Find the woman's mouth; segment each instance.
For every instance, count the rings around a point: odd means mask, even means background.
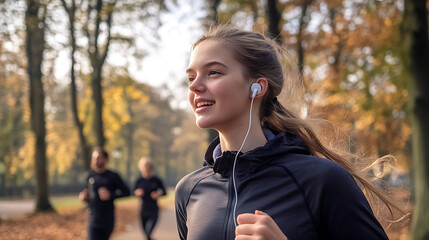
[[[198,101],[197,103],[196,101],[195,107],[196,105],[195,112],[196,113],[200,113],[207,109],[209,107],[215,104],[215,102],[213,101]]]
[[[198,102],[196,105],[197,109],[198,108],[206,106],[210,106],[214,104],[214,102],[210,101],[205,101],[201,102]]]

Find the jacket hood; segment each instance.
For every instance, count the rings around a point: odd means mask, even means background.
[[[288,154],[300,154],[309,155],[308,149],[302,139],[295,135],[290,133],[282,132],[275,135],[269,130],[264,130],[264,134],[268,140],[265,145],[254,149],[244,153],[240,152],[237,160],[239,164],[236,167],[238,174],[248,172],[252,172],[264,165],[270,163],[276,159],[282,159],[279,157]],[[205,154],[204,161],[204,165],[213,168],[214,172],[222,175],[222,177],[228,177],[231,170],[232,170],[233,164],[237,151],[226,151],[222,152],[220,148],[220,139],[218,137],[212,141]]]

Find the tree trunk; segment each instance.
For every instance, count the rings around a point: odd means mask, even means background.
[[[428,111],[429,107],[429,83],[428,79],[429,73],[429,47],[426,0],[405,0],[404,16],[401,28],[403,36],[403,60],[406,73],[409,79],[409,86],[408,103],[411,117],[412,135],[412,153],[414,174],[415,192],[415,201],[411,232],[411,239],[416,240],[425,240],[429,239],[429,171],[429,115]]]
[[[85,27],[89,45],[88,48],[88,53],[93,71],[91,75],[91,81],[92,95],[95,106],[94,109],[94,125],[93,125],[96,138],[96,144],[100,147],[104,147],[105,141],[103,123],[103,114],[102,107],[103,109],[102,86],[102,68],[105,62],[108,52],[111,40],[111,29],[112,17],[115,7],[117,1],[109,2],[105,7],[102,0],[97,0],[95,6],[89,5],[87,15],[89,20],[87,24],[91,25],[89,22],[93,19],[94,30],[90,32],[90,26]],[[107,35],[105,41],[105,45],[101,47],[99,45],[99,37],[105,35],[100,33],[100,28],[104,21],[105,30]],[[95,18],[90,18],[95,10]],[[103,49],[104,51],[99,51]]]
[[[204,25],[207,30],[210,26],[219,24],[218,13],[218,7],[221,1],[222,0],[210,0],[205,2],[207,7],[208,13],[205,19],[204,24]]]
[[[28,75],[30,83],[30,97],[31,123],[31,127],[36,139],[35,148],[35,163],[36,185],[36,212],[43,211],[54,211],[49,201],[49,192],[46,161],[46,146],[45,137],[46,131],[45,124],[44,101],[44,93],[43,89],[41,65],[42,65],[45,40],[44,38],[45,20],[46,9],[38,1],[28,0],[25,18],[27,35],[26,38],[26,47],[28,62]],[[39,12],[43,12],[43,14],[39,14]]]
[[[134,168],[133,164],[134,154],[134,134],[136,130],[136,127],[133,121],[134,119],[134,113],[132,109],[132,104],[130,99],[127,95],[126,88],[125,84],[123,87],[123,92],[127,106],[127,111],[130,117],[130,122],[126,124],[125,129],[126,127],[126,135],[125,140],[126,142],[127,154],[126,175],[128,183],[132,183],[133,179],[131,178],[132,176],[131,170],[132,166]]]
[[[4,171],[5,167],[4,167],[5,165],[3,161],[0,161],[0,192],[0,197],[2,197],[7,196],[6,189],[6,176]]]
[[[94,120],[93,125],[95,132],[96,138],[96,142],[97,146],[102,147],[104,147],[105,143],[104,131],[103,122],[103,113],[102,109],[103,107],[102,86],[101,84],[102,80],[101,71],[101,67],[95,66],[93,66],[93,74],[92,72],[91,77],[92,97],[95,105],[94,108]]]
[[[267,0],[267,13],[266,13],[268,21],[268,33],[270,37],[274,38],[276,42],[280,45],[282,44],[281,30],[280,26],[281,14],[277,7],[277,0]]]
[[[126,125],[127,132],[126,141],[127,147],[126,145],[127,151],[127,157],[126,172],[126,176],[128,183],[132,183],[133,179],[132,180],[132,175],[131,168],[135,168],[134,163],[133,165],[134,153],[134,133],[136,128],[134,123],[131,122]]]
[[[346,39],[343,38],[342,34],[348,34],[344,32],[348,30],[344,30],[338,31],[337,29],[336,20],[335,20],[337,13],[338,10],[335,8],[331,8],[330,7],[329,12],[330,21],[333,33],[338,39],[338,41],[336,45],[336,50],[332,53],[333,61],[330,65],[330,67],[332,70],[330,73],[334,83],[339,84],[341,80],[340,75],[340,69],[339,69],[341,58],[342,53],[345,43]]]
[[[304,57],[303,36],[304,31],[308,25],[308,21],[306,19],[308,6],[311,4],[312,0],[305,0],[302,5],[301,8],[301,14],[299,22],[299,30],[297,36],[297,45],[298,65],[299,71],[301,78],[303,75]]]
[[[81,150],[82,154],[83,165],[85,170],[90,170],[90,163],[91,159],[90,152],[90,148],[87,143],[87,139],[83,131],[83,124],[79,117],[78,105],[77,100],[77,92],[75,70],[75,65],[76,61],[75,58],[76,46],[75,29],[74,31],[75,25],[75,19],[76,7],[75,0],[73,0],[70,7],[67,6],[65,0],[61,0],[63,6],[68,15],[69,19],[70,44],[71,46],[71,61],[70,80],[71,102],[73,116],[74,122],[77,128],[79,137]]]

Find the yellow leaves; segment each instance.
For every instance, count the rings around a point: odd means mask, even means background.
[[[30,122],[31,114],[29,109],[27,107],[27,110],[23,112],[23,121],[26,122]]]
[[[343,96],[340,94],[333,94],[335,95],[328,96],[327,99],[327,103],[330,105],[336,105],[342,103],[344,100]]]
[[[23,171],[24,177],[24,179],[31,179],[34,175],[34,168],[35,142],[34,134],[30,131],[25,134],[26,136],[26,140],[24,146],[18,150],[18,155],[16,159],[12,162],[12,165],[11,172],[15,174],[18,169],[22,171]]]
[[[113,86],[105,90],[103,95],[105,100],[104,114],[106,125],[110,130],[114,132],[119,130],[123,126],[131,121],[131,118],[129,110],[133,101],[137,101],[141,104],[145,104],[149,102],[149,98],[142,90],[138,89],[131,85],[127,86]],[[112,134],[107,132],[106,132],[106,134]]]
[[[148,96],[143,92],[141,90],[134,88],[136,87],[130,86],[126,86],[126,94],[130,99],[137,100],[142,104],[145,104],[149,102],[149,96]]]
[[[385,26],[390,27],[392,26],[392,20],[390,18],[386,18],[384,21]]]
[[[332,37],[333,43],[337,44],[340,40],[340,38],[339,37],[335,35],[335,36]]]
[[[396,100],[397,100],[396,96],[394,96],[391,94],[386,94],[388,95],[384,95],[383,98],[384,103],[389,106],[389,105],[393,105]]]
[[[374,129],[379,132],[386,132],[387,128],[386,127],[386,119],[383,117],[379,117],[379,118],[374,124]]]
[[[401,129],[402,135],[401,133],[400,140],[398,140],[402,143],[401,147],[404,147],[409,138],[411,134],[412,130],[409,125],[405,123],[401,123]]]
[[[110,88],[105,90],[103,94],[105,105],[104,109],[103,109],[106,116],[107,117],[115,117],[119,118],[120,115],[120,117],[119,121],[125,122],[124,121],[124,117],[125,119],[127,114],[126,111],[126,103],[123,95],[123,91],[122,87],[112,87]],[[105,119],[111,122],[113,120],[109,119]]]
[[[343,1],[341,0],[328,0],[330,1],[326,1],[326,5],[327,4],[329,8],[336,8],[340,7]]]
[[[122,99],[122,89],[118,88],[112,88],[108,90],[105,95],[108,95],[110,90],[110,95],[107,99],[106,102],[110,102],[108,101],[115,102],[120,102]]]
[[[144,90],[144,88],[132,79],[121,76],[113,76],[109,85],[105,87],[103,94],[104,101],[103,116],[105,136],[108,140],[112,140],[117,143],[116,139],[127,124],[134,124],[133,121],[137,121],[132,117],[142,109],[140,108],[148,107],[149,99],[150,99],[148,95]]]
[[[356,120],[355,125],[356,130],[361,130],[368,129],[371,124],[373,124],[374,120],[374,116],[370,114],[365,114],[367,115],[363,115],[358,119]]]
[[[47,134],[46,138],[47,146],[46,152],[49,162],[48,167],[49,167],[48,171],[50,176],[52,176],[56,173],[63,174],[73,165],[73,160],[77,158],[75,154],[78,150],[79,146],[79,141],[76,128],[69,117],[69,120],[65,122],[51,121],[47,121]]]

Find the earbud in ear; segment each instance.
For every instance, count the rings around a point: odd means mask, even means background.
[[[261,92],[262,89],[260,84],[258,83],[253,83],[251,86],[252,98],[254,98],[257,94]]]

